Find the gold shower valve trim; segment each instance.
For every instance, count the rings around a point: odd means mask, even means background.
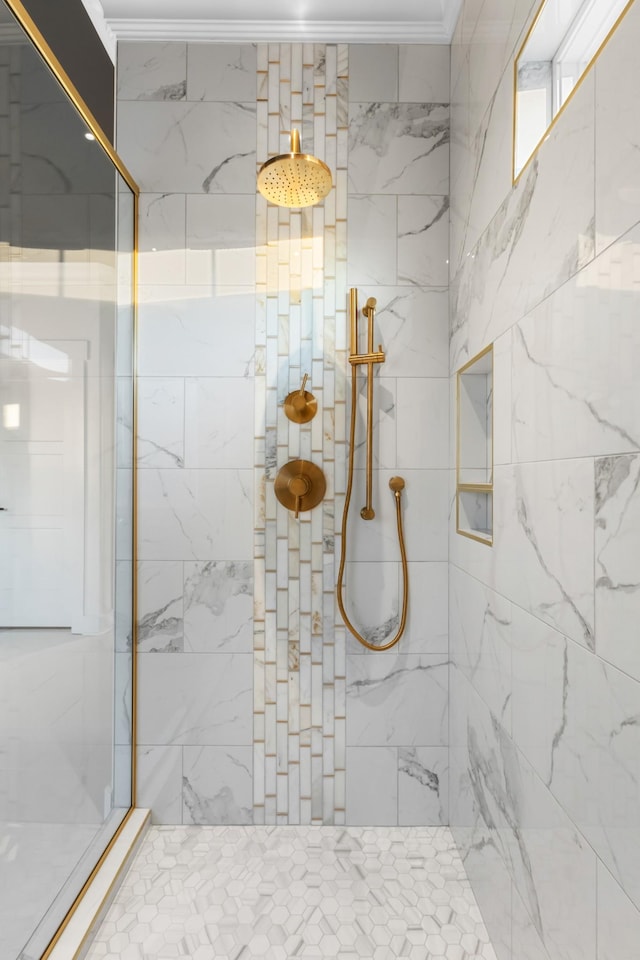
[[[288,509],[294,512],[297,519],[300,512],[305,512],[312,509],[320,503],[324,497],[326,490],[326,482],[322,469],[312,462],[302,459],[287,462],[277,474],[274,486],[276,496],[280,503]]]
[[[289,420],[296,423],[306,423],[313,419],[317,412],[317,401],[313,394],[305,389],[308,379],[308,374],[305,374],[300,389],[293,391],[286,396],[284,403],[284,411]]]

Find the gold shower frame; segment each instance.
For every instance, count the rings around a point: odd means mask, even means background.
[[[516,175],[515,166],[517,107],[517,97],[518,61],[531,35],[537,24],[545,6],[550,0],[542,0],[527,31],[514,59],[513,70],[512,142],[511,160],[512,170],[512,182],[514,187],[537,153],[541,145],[545,140],[582,84],[584,80],[589,74],[596,60],[613,35],[635,1],[629,0],[590,60],[571,92],[551,121],[536,144],[520,171]]]
[[[42,955],[41,960],[49,958],[109,854],[124,830],[136,808],[137,796],[137,682],[138,678],[137,657],[137,483],[136,444],[138,415],[137,407],[138,279],[138,221],[139,187],[114,149],[110,141],[27,10],[21,0],[4,0],[7,6],[65,92],[85,123],[132,192],[134,224],[133,237],[132,292],[133,329],[132,344],[133,363],[132,368],[132,561],[132,665],[131,742],[131,806],[82,887]],[[105,905],[120,874],[120,867],[115,879],[95,912],[96,917]],[[71,960],[79,956],[86,942],[85,938]],[[131,845],[137,842],[139,830]]]
[[[493,537],[484,537],[465,528],[460,528],[460,493],[487,493],[493,502],[494,456],[494,425],[495,407],[494,384],[494,367],[493,358],[494,346],[493,341],[460,367],[456,373],[456,501],[455,505],[456,517],[456,532],[462,536],[491,547],[493,546]],[[489,354],[492,354],[491,377],[491,394],[492,398],[491,413],[491,462],[490,483],[466,483],[460,481],[461,463],[461,404],[460,400],[461,386],[461,376],[471,368],[478,361]]]

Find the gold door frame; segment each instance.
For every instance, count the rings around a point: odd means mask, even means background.
[[[132,192],[134,221],[132,287],[133,328],[132,347],[132,401],[133,409],[132,444],[133,448],[132,467],[132,693],[131,716],[131,806],[66,914],[41,958],[47,960],[50,956],[97,874],[128,822],[136,807],[137,795],[137,655],[137,475],[136,450],[137,424],[137,352],[138,330],[137,318],[138,252],[138,217],[139,187],[114,149],[111,143],[32,18],[20,0],[3,0],[25,32],[37,51],[60,84],[78,112]],[[99,911],[110,894],[110,889],[97,912]],[[143,828],[141,827],[134,840],[134,845]]]

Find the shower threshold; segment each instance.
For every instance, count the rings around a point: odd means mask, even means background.
[[[87,954],[87,960],[164,960],[171,957],[198,960],[281,960],[332,957],[341,960],[402,960],[495,960],[495,955],[450,830],[446,828],[445,827],[183,826],[150,828],[114,901]]]

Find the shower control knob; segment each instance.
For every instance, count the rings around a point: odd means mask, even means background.
[[[283,466],[278,473],[275,482],[275,493],[278,500],[288,509],[294,511],[296,519],[302,512],[310,510],[322,501],[326,491],[326,483],[324,475],[320,467],[310,461],[300,459],[291,461]]]
[[[284,402],[284,410],[286,415],[292,422],[301,423],[306,423],[313,419],[317,412],[317,402],[313,394],[305,389],[309,374],[305,374],[300,389],[291,392],[287,396]]]

